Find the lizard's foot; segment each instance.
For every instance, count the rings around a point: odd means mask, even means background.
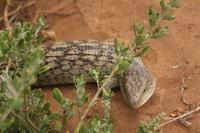
[[[122,94],[123,97],[127,103],[131,105],[131,107],[136,108],[138,108],[148,101],[153,94],[155,90],[156,82],[156,80],[147,69],[142,62],[143,61],[139,58],[135,58],[130,66],[128,70],[124,75],[123,78],[120,78],[120,87]]]

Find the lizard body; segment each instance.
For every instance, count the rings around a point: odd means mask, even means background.
[[[89,72],[91,69],[98,68],[102,68],[104,75],[108,75],[111,71],[112,66],[116,63],[116,55],[114,46],[113,42],[103,42],[91,40],[85,41],[69,41],[56,43],[51,45],[47,45],[43,46],[45,53],[45,64],[51,68],[40,75],[36,85],[39,86],[44,86],[59,85],[73,83],[72,77],[76,75],[82,74],[86,76],[88,82],[93,82],[93,79],[90,77]],[[121,91],[122,95],[126,102],[130,104],[132,107],[137,108],[144,104],[152,95],[154,91],[156,82],[154,77],[151,74],[146,68],[142,62],[140,58],[134,58],[133,62],[128,70],[123,77],[114,77],[108,85],[110,87],[115,87],[120,86]]]

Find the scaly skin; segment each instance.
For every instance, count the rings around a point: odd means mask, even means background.
[[[57,43],[50,45],[46,45],[43,47],[45,51],[45,64],[51,68],[46,72],[41,74],[37,83],[36,82],[36,86],[46,86],[59,85],[73,83],[72,77],[76,75],[83,74],[87,77],[87,82],[95,82],[89,75],[89,70],[96,68],[102,68],[104,75],[108,75],[111,72],[112,68],[116,61],[116,55],[113,42],[102,42],[91,40],[86,41],[70,41]],[[123,97],[127,103],[129,103],[133,108],[137,108],[143,105],[152,95],[155,89],[155,85],[156,83],[155,79],[145,67],[140,59],[136,57],[128,70],[123,77],[114,77],[112,81],[107,85],[113,88],[119,86],[121,90]]]

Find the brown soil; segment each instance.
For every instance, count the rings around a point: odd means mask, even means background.
[[[119,90],[115,90],[115,95],[112,100],[112,115],[116,133],[129,133],[135,131],[140,121],[148,120],[161,112],[165,112],[168,116],[177,109],[185,111],[189,108],[180,100],[181,84],[181,78],[184,77],[187,87],[185,99],[195,107],[200,106],[200,25],[200,7],[199,9],[200,1],[194,0],[184,1],[181,8],[175,11],[177,18],[172,22],[168,23],[169,31],[166,37],[159,40],[150,42],[151,49],[144,58],[145,64],[157,79],[157,85],[155,93],[151,99],[142,107],[137,110],[132,109],[125,104]],[[133,33],[131,29],[131,25],[134,17],[145,22],[147,21],[147,17],[148,7],[153,4],[158,6],[160,0],[82,0],[78,0],[75,2],[71,0],[37,0],[36,4],[28,9],[26,12],[28,18],[33,20],[34,16],[33,10],[37,15],[45,15],[50,25],[49,29],[55,32],[58,40],[88,39],[109,40],[115,37],[119,38],[125,41],[130,41],[133,37]],[[163,133],[195,133],[200,132],[200,119],[196,117],[190,120],[192,124],[190,128],[186,128],[179,123],[171,123],[163,128]],[[54,111],[60,110],[58,106],[51,96],[52,89],[49,88],[44,90],[46,96],[53,106]],[[73,86],[62,86],[62,91],[66,97],[73,98]],[[95,85],[88,85],[88,91],[92,97],[95,92]],[[76,120],[71,120],[69,129],[72,133]],[[101,112],[97,106],[92,112]]]

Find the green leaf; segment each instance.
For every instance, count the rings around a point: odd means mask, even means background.
[[[15,120],[15,118],[13,117],[10,118],[5,120],[6,121],[1,121],[2,119],[0,121],[0,131],[3,133],[5,132],[6,133],[9,128],[10,127],[11,127]],[[0,119],[2,117],[0,114]]]
[[[161,17],[160,13],[155,9],[154,8],[150,8],[148,15],[149,17],[149,22],[151,27],[156,25],[160,19]]]
[[[85,94],[82,98],[82,99],[84,103],[88,101],[88,96],[85,96]]]
[[[59,89],[57,88],[56,87],[53,91],[53,96],[56,101],[62,105],[63,103],[63,95]]]
[[[40,26],[45,26],[46,25],[46,21],[44,17],[42,16],[43,17],[39,17],[38,21]]]
[[[139,22],[135,22],[134,25],[134,31],[135,35],[143,34],[145,32],[145,28],[143,24],[144,23]]]
[[[57,131],[61,131],[63,127],[63,123],[62,125],[61,121],[56,121],[55,124],[55,130]]]
[[[80,76],[75,76],[73,77],[75,86],[77,88],[85,88],[85,87],[87,80],[85,76],[83,75],[78,75]]]
[[[70,111],[69,110],[68,117],[70,118],[76,115],[76,112]]]
[[[11,101],[11,106],[10,104],[11,108],[16,109],[14,108],[19,108],[22,104],[23,103],[23,99],[21,98],[16,98]]]
[[[44,111],[49,111],[50,109],[50,103],[45,103],[45,104],[42,109]]]
[[[80,132],[81,133],[110,133],[114,132],[113,129],[113,125],[110,120],[106,120],[101,118],[100,117],[97,113],[96,116],[95,116],[90,119],[81,127]]]
[[[90,74],[97,83],[97,85],[99,85],[103,78],[103,73],[101,69],[99,68],[94,69],[90,70]]]
[[[66,98],[63,99],[62,107],[65,109],[71,108],[73,105],[72,101],[70,99]]]
[[[172,12],[172,8],[175,7],[176,8],[180,7],[180,0],[171,0],[170,2],[166,3],[165,0],[161,0],[160,3],[161,6],[163,11],[162,15],[163,19],[165,19],[169,21],[173,20],[174,18],[175,20],[175,17]]]
[[[41,68],[40,73],[39,74],[43,73],[49,70],[50,68],[50,67],[46,65],[42,67]]]
[[[160,5],[163,11],[170,10],[172,8],[164,1],[166,0],[161,0],[160,3]]]
[[[85,89],[86,79],[84,75],[79,75],[81,76],[76,76],[74,77],[74,81],[76,89],[75,91],[77,96],[76,101],[76,105],[78,105],[78,107],[82,107],[85,102],[87,102],[88,97],[85,93]],[[98,78],[97,73],[97,71],[93,70],[93,75],[94,73],[95,78]]]
[[[122,51],[124,50],[125,46],[126,45],[122,42],[120,42],[115,38],[114,42],[115,52],[118,56],[119,55],[123,53]]]
[[[173,20],[174,18],[175,20],[175,17],[170,10],[169,12],[167,12],[163,14],[163,18],[169,21]]]
[[[135,56],[138,57],[142,56],[149,50],[150,46],[145,46],[143,49],[138,52],[137,53]]]
[[[118,55],[120,52],[120,43],[119,42],[115,37],[114,41],[114,45],[116,54]]]
[[[62,114],[59,112],[53,112],[55,113],[51,113],[50,117],[51,115],[51,119],[60,120],[62,118]]]
[[[160,26],[156,28],[152,36],[152,38],[160,38],[166,34],[168,30],[168,27],[167,26],[163,27],[160,27]]]
[[[144,43],[146,39],[147,38],[143,35],[138,35],[135,40],[136,47],[137,46],[138,46]]]
[[[46,115],[43,115],[39,124],[38,128],[39,128],[41,132],[45,132],[49,129],[47,129],[49,124],[50,124],[51,120],[49,116],[45,114]]]
[[[128,60],[125,60],[121,61],[118,65],[118,74],[123,74],[123,72],[127,70],[130,64],[130,61]]]
[[[172,7],[178,8],[181,7],[181,0],[172,0],[167,4],[170,5]]]
[[[144,46],[143,53],[142,54],[146,53],[149,49],[150,47],[151,46],[146,46],[145,48]]]

